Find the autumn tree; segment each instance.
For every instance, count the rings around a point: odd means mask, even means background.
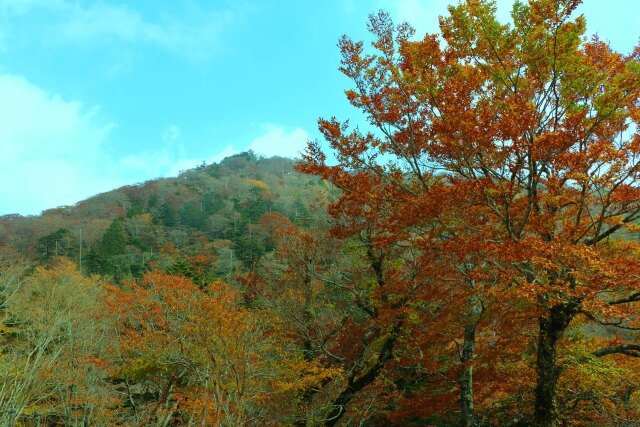
[[[339,374],[339,369],[327,369],[317,363],[306,361],[297,353],[288,351],[287,346],[289,340],[283,333],[278,319],[247,310],[241,306],[242,299],[238,291],[219,281],[201,289],[186,278],[159,273],[147,273],[139,284],[125,283],[123,287],[112,287],[107,298],[109,316],[119,332],[119,343],[114,349],[114,354],[104,360],[111,368],[113,381],[121,384],[126,393],[121,405],[127,409],[120,412],[124,421],[144,425],[166,426],[170,423],[212,425],[265,425],[286,422],[293,396],[299,391]]]
[[[301,229],[280,213],[264,214],[260,222],[275,247],[274,251],[263,258],[257,269],[241,278],[247,297],[252,305],[262,307],[282,320],[284,328],[292,346],[309,363],[317,363],[329,369],[349,369],[349,365],[358,359],[358,352],[350,354],[353,349],[351,342],[362,336],[345,325],[359,314],[349,302],[352,296],[347,290],[334,285],[339,279],[339,274],[347,272],[346,265],[352,258],[341,253],[342,242],[329,236],[324,228]],[[297,399],[295,426],[316,425],[326,418],[326,408],[331,402],[331,395],[325,391],[343,382],[343,378],[327,378],[325,382],[303,389]]]
[[[47,418],[58,420],[67,425],[111,425],[109,405],[113,404],[112,390],[105,383],[105,373],[101,368],[90,362],[93,358],[102,356],[110,342],[105,327],[95,316],[98,312],[98,296],[102,288],[93,278],[85,278],[77,270],[75,264],[65,258],[54,258],[48,268],[38,268],[31,274],[18,266],[0,271],[0,291],[3,300],[4,320],[0,328],[0,345],[2,349],[2,367],[0,371],[0,420],[5,425],[15,425],[16,421],[24,423],[31,419],[38,423]]]
[[[319,120],[320,130],[338,158],[337,166],[327,166],[320,142],[311,142],[300,170],[323,176],[345,192],[331,212],[352,235],[365,236],[366,225],[376,230],[372,250],[392,241],[407,242],[423,254],[435,252],[448,259],[453,252],[464,255],[448,266],[463,269],[462,280],[472,278],[476,268],[490,291],[503,289],[536,325],[535,352],[531,423],[541,426],[556,426],[561,418],[571,417],[571,411],[560,415],[557,401],[559,380],[570,362],[559,353],[568,331],[584,322],[632,330],[637,316],[633,303],[640,301],[640,280],[631,273],[639,268],[637,243],[623,239],[624,232],[636,232],[635,222],[640,218],[640,47],[624,56],[596,37],[585,39],[585,17],[573,16],[580,0],[533,0],[515,3],[509,25],[497,21],[494,1],[469,0],[449,9],[449,15],[440,19],[440,34],[428,34],[418,41],[412,41],[413,31],[407,23],[395,27],[385,12],[372,16],[369,27],[375,38],[373,54],[366,53],[363,44],[344,37],[340,42],[343,72],[355,86],[346,92],[349,101],[369,119],[364,131],[333,118]],[[574,359],[578,364],[620,356],[637,357],[640,346],[623,335],[609,335],[613,343],[589,351],[589,357]],[[459,316],[477,316],[479,299],[477,280],[460,309]],[[381,288],[397,288],[392,293],[414,301],[416,295],[397,292],[401,282],[382,276]],[[474,425],[473,411],[461,396],[464,425]],[[394,207],[381,212],[385,203]]]

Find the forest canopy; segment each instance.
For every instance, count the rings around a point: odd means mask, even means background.
[[[245,153],[165,179],[119,189],[69,207],[51,210],[38,217],[0,218],[0,302],[5,314],[0,333],[3,363],[0,373],[0,420],[8,425],[390,425],[483,426],[638,425],[640,421],[640,83],[640,44],[631,53],[618,53],[597,36],[587,37],[585,18],[575,12],[580,0],[535,0],[514,3],[511,24],[498,21],[492,0],[467,0],[449,8],[438,33],[417,37],[409,23],[395,23],[384,10],[370,16],[371,47],[345,36],[340,39],[341,70],[351,83],[345,96],[366,124],[355,128],[347,119],[321,118],[318,123],[323,140],[310,141],[300,162]]]

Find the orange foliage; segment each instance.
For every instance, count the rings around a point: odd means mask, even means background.
[[[147,389],[156,391],[158,398],[151,402],[141,402],[139,406],[146,408],[138,416],[147,421],[164,417],[196,420],[210,424],[241,424],[254,417],[264,417],[264,408],[287,405],[287,395],[340,373],[300,359],[298,355],[287,352],[284,340],[278,340],[279,326],[276,319],[267,320],[241,306],[242,300],[238,291],[219,281],[202,290],[185,278],[154,272],[145,275],[140,284],[128,283],[122,288],[110,287],[107,302],[109,311],[121,332],[116,356],[112,361],[113,374]],[[270,418],[259,418],[266,422]]]
[[[583,323],[631,328],[638,324],[635,303],[640,302],[640,276],[628,273],[640,270],[639,243],[622,240],[640,218],[640,156],[638,150],[640,114],[640,46],[630,55],[621,55],[597,38],[581,39],[586,27],[583,16],[572,17],[579,0],[532,0],[515,6],[512,26],[499,23],[491,1],[468,0],[449,8],[449,15],[440,19],[440,33],[413,42],[413,29],[404,23],[396,27],[384,11],[370,17],[369,28],[374,35],[373,54],[367,53],[362,42],[341,38],[342,70],[355,86],[346,92],[348,100],[365,115],[371,125],[367,133],[335,118],[319,120],[319,129],[337,157],[337,165],[328,165],[320,143],[311,141],[299,170],[329,180],[344,193],[328,210],[335,220],[334,236],[362,241],[378,280],[367,295],[372,325],[398,335],[387,342],[406,366],[414,366],[407,390],[397,401],[404,406],[430,401],[423,413],[462,410],[461,425],[475,425],[474,412],[491,418],[498,415],[537,425],[554,425],[561,419],[600,420],[597,404],[611,417],[612,391],[590,395],[591,405],[580,401],[581,417],[573,412],[576,370],[565,369],[560,355],[566,343],[578,348],[588,337],[573,341],[565,337]],[[604,352],[591,348],[590,364],[612,366],[616,354],[639,357],[638,345],[628,339]],[[389,358],[384,373],[392,376]],[[514,377],[513,366],[525,371]],[[344,391],[346,402],[355,397]],[[595,382],[605,391],[610,385]],[[637,357],[627,362],[637,367]],[[606,375],[595,369],[593,377]]]

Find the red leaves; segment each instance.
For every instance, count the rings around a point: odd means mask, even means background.
[[[441,319],[459,329],[446,332],[458,338],[465,323],[475,318],[487,333],[506,334],[510,327],[500,312],[519,318],[528,329],[536,326],[536,316],[543,320],[559,313],[564,317],[558,336],[565,334],[580,309],[592,313],[588,321],[629,321],[629,313],[612,307],[602,295],[621,295],[637,292],[637,285],[620,266],[636,266],[639,251],[621,243],[623,229],[637,230],[633,224],[640,219],[640,140],[636,129],[640,116],[640,79],[637,49],[631,56],[620,55],[596,38],[586,44],[581,37],[587,27],[583,17],[571,18],[579,0],[536,0],[514,8],[514,26],[504,26],[495,18],[495,5],[490,1],[470,0],[449,9],[451,16],[441,19],[441,34],[448,46],[442,48],[436,35],[428,35],[419,42],[408,42],[406,27],[396,29],[386,13],[370,17],[374,54],[366,55],[363,44],[342,38],[342,69],[355,85],[346,93],[350,103],[363,112],[374,130],[365,134],[333,119],[319,121],[321,132],[336,153],[339,165],[327,167],[319,144],[310,145],[308,162],[299,168],[329,180],[344,192],[328,211],[335,220],[334,236],[361,241],[371,254],[384,254],[385,263],[376,264],[384,277],[367,294],[378,308],[375,322],[387,322],[396,315],[409,316],[404,307],[439,307],[430,319]],[[535,337],[529,335],[499,347],[506,337],[485,343],[486,360],[497,365],[500,351],[517,356],[530,354]],[[506,405],[509,395],[497,383],[481,385],[483,405]],[[526,393],[534,374],[529,370],[527,383],[506,387],[510,393]],[[437,347],[435,335],[425,336],[425,347]],[[477,315],[478,300],[482,301],[482,315]],[[411,316],[427,315],[418,309]],[[497,371],[510,372],[507,365]]]

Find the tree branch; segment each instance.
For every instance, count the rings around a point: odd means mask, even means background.
[[[607,348],[596,351],[592,353],[595,357],[600,357],[613,354],[623,354],[629,356],[636,357],[640,357],[640,345],[634,344],[626,344]]]

